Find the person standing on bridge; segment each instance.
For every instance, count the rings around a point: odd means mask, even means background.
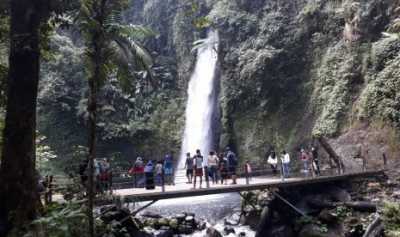
[[[109,159],[105,158],[100,162],[100,167],[101,175],[100,173],[101,189],[102,191],[106,191],[111,189],[111,168],[110,164]]]
[[[223,184],[227,185],[228,171],[228,162],[226,156],[225,157],[223,153],[220,153],[219,156],[219,171],[221,180],[221,184]]]
[[[287,150],[283,150],[281,157],[281,161],[282,167],[283,177],[288,178],[290,175],[290,155],[285,151]]]
[[[185,167],[184,167],[186,170],[186,174],[188,181],[187,183],[192,183],[193,175],[193,171],[194,161],[190,154],[190,152],[188,152],[187,154],[186,152],[186,156]]]
[[[306,151],[302,148],[300,152],[300,158],[303,163],[304,167],[304,172],[307,177],[309,174],[309,160],[310,158]]]
[[[277,156],[276,158],[276,154],[274,150],[272,150],[269,155],[267,161],[271,168],[274,176],[277,175],[278,161]]]
[[[317,149],[315,146],[312,146],[311,149],[312,159],[314,167],[315,172],[317,176],[321,175],[319,164],[318,150]]]
[[[135,188],[140,187],[144,184],[144,162],[142,158],[143,157],[137,157],[135,162],[133,168],[130,169],[129,172],[130,175],[133,175],[134,179],[134,186]]]
[[[232,151],[231,151],[230,147],[227,147],[226,150],[227,151],[226,156],[228,160],[228,169],[229,173],[231,176],[232,180],[232,184],[237,184],[236,167],[237,169],[238,162],[236,154]]]
[[[195,190],[196,186],[196,180],[198,176],[200,180],[200,186],[198,187],[202,188],[202,184],[203,168],[203,161],[204,163],[203,156],[201,154],[200,149],[196,150],[196,154],[193,159],[194,159],[195,170],[194,185],[193,187]]]
[[[217,183],[217,177],[218,161],[219,161],[217,156],[215,152],[216,151],[210,151],[207,162],[208,172],[209,177],[211,177],[213,185]]]
[[[171,153],[167,154],[166,154],[164,158],[164,172],[167,184],[172,185],[174,184],[173,177],[173,158],[171,154]]]
[[[155,189],[154,174],[154,165],[152,160],[149,160],[145,167],[144,166],[145,180],[145,188],[148,189]]]
[[[162,184],[162,180],[163,166],[163,162],[161,161],[157,161],[155,168],[156,178],[156,184],[161,186]]]

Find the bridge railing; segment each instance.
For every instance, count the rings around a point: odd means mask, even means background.
[[[225,176],[223,180],[230,180],[232,175],[235,175],[239,178],[245,179],[245,183],[249,185],[252,181],[252,178],[269,176],[279,179],[286,180],[282,172],[281,165],[277,168],[278,171],[275,175],[272,170],[267,163],[262,163],[256,167],[251,163],[251,171],[247,165],[243,165],[237,168],[237,170],[233,173],[228,171],[223,173],[219,172],[218,171],[217,178],[219,184],[221,181],[221,176]],[[145,188],[146,184],[145,182],[146,180],[145,174],[134,174],[131,176],[122,178],[118,177],[114,178],[113,185],[113,189],[136,188]],[[161,177],[153,177],[150,179],[154,179],[154,186],[160,186],[162,191],[166,191],[167,190],[166,186],[171,186],[175,185],[188,184],[185,173],[183,172],[176,172],[175,176],[170,177],[166,177],[164,172]],[[208,170],[205,168],[202,175],[203,181],[206,183],[206,187],[211,187],[210,183],[213,183],[213,178],[208,174]],[[316,176],[312,167],[307,174],[305,172],[302,177],[307,177],[311,178]],[[300,176],[299,173],[293,172],[291,173],[291,177]],[[166,181],[172,179],[172,183],[171,181],[167,183]],[[327,174],[327,172],[323,172],[323,175]],[[154,188],[152,183],[150,188]],[[328,173],[332,173],[329,170]]]
[[[128,188],[141,189],[146,188],[146,182],[149,178],[153,180],[150,188],[160,187],[162,193],[172,189],[171,186],[177,185],[188,184],[186,181],[186,176],[184,172],[175,172],[175,175],[166,175],[163,171],[161,176],[151,176],[150,174],[147,178],[145,173],[139,174],[128,174],[128,172],[121,170],[114,170],[108,174],[110,178],[107,180],[101,180],[97,176],[95,182],[99,192],[109,191],[111,194],[115,190]],[[228,171],[222,174],[218,172],[218,177],[217,182],[221,183],[221,175],[225,175],[224,180],[230,180],[232,175],[236,175],[238,178],[245,179],[245,184],[248,185],[253,182],[253,178],[262,177],[273,177],[285,181],[287,177],[283,176],[283,167],[281,163],[278,164],[278,171],[275,175],[268,162],[250,162],[250,167],[245,164],[238,167],[234,173]],[[52,197],[55,193],[59,193],[65,191],[69,185],[72,185],[71,177],[61,176],[46,176],[45,181],[45,189],[42,193],[44,201],[47,204],[52,202]],[[290,178],[314,178],[318,176],[328,176],[347,173],[346,174],[358,172],[355,170],[347,170],[342,167],[332,167],[329,169],[323,169],[318,175],[311,159],[309,165],[308,173],[290,172]],[[208,174],[208,170],[203,170],[203,177],[207,188],[212,186],[213,180]],[[362,171],[368,171],[368,165],[367,160],[362,156]],[[387,157],[384,152],[382,155],[382,166],[385,170],[387,166]],[[78,178],[82,177],[74,177]]]

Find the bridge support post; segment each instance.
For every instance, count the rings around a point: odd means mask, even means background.
[[[134,188],[137,188],[137,175],[135,171],[134,174]]]
[[[285,180],[285,176],[283,166],[283,162],[281,162],[280,165],[280,172],[281,180],[284,181]]]
[[[108,186],[110,194],[111,196],[113,193],[113,187],[112,189],[113,183],[113,174],[110,168],[110,171],[108,173]]]
[[[161,175],[161,188],[162,192],[165,192],[165,173],[164,168],[162,168]]]
[[[208,189],[210,187],[209,178],[209,169],[206,165],[204,168],[205,173],[204,171],[205,176],[206,186]]]
[[[53,180],[53,176],[51,175],[47,176],[46,177],[46,182],[45,199],[44,197],[45,204],[46,206],[50,204],[52,202]]]
[[[314,178],[315,178],[316,174],[316,168],[314,166],[315,162],[314,164],[314,158],[312,158],[310,159],[311,163],[310,161],[311,169],[311,177]]]
[[[292,204],[287,200],[277,193],[278,192],[273,191],[272,193],[282,201],[289,206],[294,210],[301,215],[305,217],[307,217],[307,215],[302,211]]]

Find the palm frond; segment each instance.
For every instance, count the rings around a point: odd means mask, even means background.
[[[110,25],[117,24],[122,25],[122,19],[121,10],[112,10],[105,20],[105,25],[109,26]]]
[[[132,71],[145,71],[149,77],[152,85],[156,87],[156,85],[151,68],[153,65],[153,61],[151,56],[147,49],[138,43],[128,38],[120,37],[116,37],[115,42],[117,46],[115,49],[116,62],[118,62],[118,65],[125,67],[124,65],[129,65],[130,68],[132,68]]]
[[[155,32],[148,28],[140,25],[128,24],[130,25],[124,25],[117,23],[113,22],[115,23],[108,23],[108,32],[112,34],[117,35],[120,37],[128,38],[135,41],[140,40],[144,40],[145,38],[155,36],[156,34]]]
[[[78,19],[79,27],[89,43],[87,47],[91,49],[86,52],[88,59],[93,65],[89,66],[89,70],[93,75],[94,69],[100,75],[98,79],[100,85],[111,75],[116,75],[123,87],[132,84],[128,81],[138,75],[137,71],[145,71],[151,81],[154,82],[151,69],[153,62],[150,53],[138,42],[143,40],[147,37],[156,35],[153,31],[145,27],[138,25],[123,25],[122,13],[125,0],[108,0],[105,6],[97,0],[81,0],[81,7]],[[97,42],[97,54],[102,51],[101,55],[96,55],[90,51],[94,51],[94,42]],[[98,64],[102,64],[100,69]],[[97,64],[97,68],[93,67]]]
[[[130,61],[130,62],[134,62],[138,60],[142,61],[143,63],[149,67],[153,66],[153,61],[151,56],[150,54],[145,47],[141,45],[137,42],[128,38],[122,37],[115,37],[114,41],[115,41],[124,55],[126,59]],[[138,65],[135,63],[132,64],[139,69],[139,70],[144,68],[140,66],[142,65]]]

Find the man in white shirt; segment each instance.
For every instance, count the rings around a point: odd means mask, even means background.
[[[267,161],[268,163],[271,167],[273,174],[274,175],[276,175],[277,174],[278,160],[276,156],[276,155],[275,151],[271,151],[269,156],[268,157]]]

